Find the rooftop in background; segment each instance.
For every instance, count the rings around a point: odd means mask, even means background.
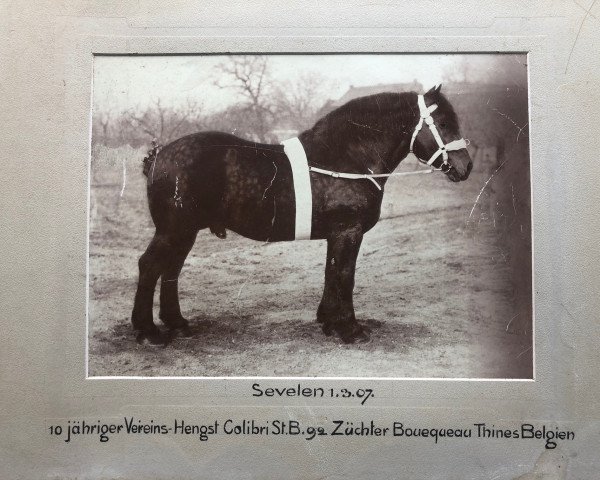
[[[341,97],[337,100],[333,101],[331,105],[335,108],[344,104],[353,99],[383,92],[406,92],[413,91],[419,93],[423,93],[423,85],[415,79],[411,82],[406,83],[380,84],[368,86],[354,87],[356,86],[351,85],[348,91]]]

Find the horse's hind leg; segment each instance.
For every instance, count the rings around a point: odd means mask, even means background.
[[[182,336],[191,336],[188,326],[187,320],[182,316],[180,308],[178,292],[178,279],[185,260],[191,249],[195,241],[197,232],[191,231],[182,234],[181,237],[171,243],[171,248],[164,265],[161,278],[160,297],[160,306],[159,317],[168,328],[175,334]]]
[[[145,252],[140,258],[138,262],[139,268],[139,279],[131,318],[133,326],[137,333],[137,338],[138,342],[148,341],[152,344],[164,344],[166,339],[161,335],[160,331],[153,322],[153,300],[156,284],[162,272],[164,265],[164,260],[169,249],[169,245],[168,238],[165,234],[161,234],[157,231],[147,248]]]
[[[195,240],[196,231],[176,232],[165,232],[157,230],[145,252],[139,259],[139,277],[132,315],[132,323],[134,328],[138,333],[137,338],[139,342],[147,341],[152,344],[165,344],[169,338],[163,335],[153,321],[153,303],[154,293],[158,279],[162,275],[165,280],[161,284],[161,317],[166,325],[172,329],[182,328],[188,324],[180,313],[177,295],[177,279],[183,263]]]

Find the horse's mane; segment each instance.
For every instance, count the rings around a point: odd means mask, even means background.
[[[416,98],[416,93],[412,92],[400,93],[385,92],[356,98],[351,100],[328,113],[316,122],[312,129],[317,133],[324,128],[331,129],[346,124],[349,120],[361,118],[366,121],[373,127],[379,123],[383,114],[392,112],[398,116],[398,120],[403,120],[407,121],[414,116],[414,107],[411,106],[411,99]]]
[[[410,124],[418,114],[418,109],[416,103],[417,92],[404,92],[400,93],[384,92],[354,99],[329,112],[315,123],[311,130],[316,134],[322,131],[347,127],[348,122],[356,121],[360,118],[363,124],[373,128],[387,128],[381,123],[389,120],[389,114],[393,115],[393,127]],[[445,113],[447,120],[458,125],[457,117],[450,103],[443,94],[437,93],[436,102],[440,111]]]

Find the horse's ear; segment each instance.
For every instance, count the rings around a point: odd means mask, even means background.
[[[426,94],[431,96],[439,94],[441,90],[442,84],[440,83],[432,87]]]

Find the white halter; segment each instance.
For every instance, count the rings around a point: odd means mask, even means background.
[[[428,161],[418,158],[418,160],[437,170],[447,171],[451,166],[448,162],[448,151],[456,151],[467,147],[469,141],[462,138],[445,144],[442,139],[436,127],[431,113],[437,109],[437,104],[433,104],[427,107],[423,95],[418,95],[418,104],[420,112],[420,120],[416,126],[411,139],[410,148],[410,152],[413,153],[413,146],[416,138],[423,125],[424,121],[427,124],[433,136],[437,143],[439,148],[431,157]],[[444,162],[438,168],[432,165],[441,153]]]

